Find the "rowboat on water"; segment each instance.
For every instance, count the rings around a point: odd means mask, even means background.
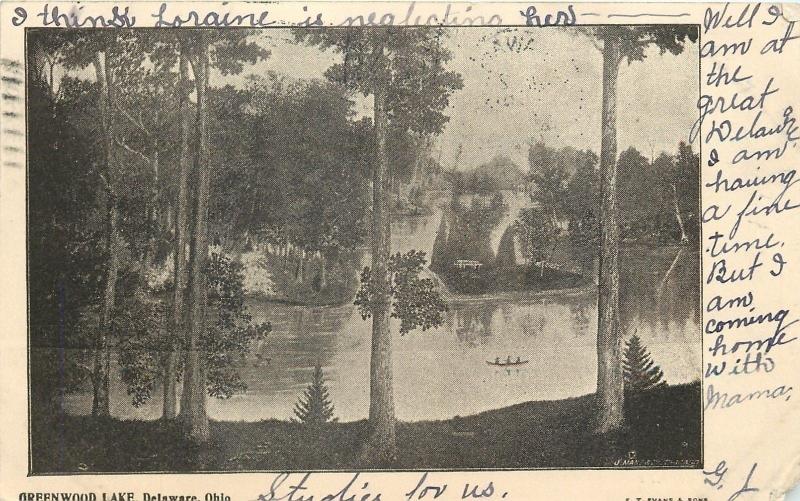
[[[516,366],[527,364],[529,363],[529,360],[521,360],[517,359],[516,361],[512,361],[508,360],[504,361],[485,361],[489,365],[501,367]]]

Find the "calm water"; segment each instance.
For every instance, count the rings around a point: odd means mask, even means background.
[[[558,399],[591,393],[595,390],[596,368],[596,294],[559,294],[524,301],[451,304],[445,324],[439,329],[400,336],[394,325],[394,381],[397,416],[403,420],[439,419],[478,412],[530,400]],[[363,321],[352,305],[336,307],[305,307],[250,301],[250,311],[256,321],[270,320],[274,330],[241,368],[249,390],[226,401],[210,399],[209,414],[216,420],[254,420],[292,417],[292,407],[307,384],[316,361],[322,364],[339,420],[346,421],[366,418],[368,411],[369,383],[370,321]],[[627,334],[637,331],[662,369],[669,384],[686,382],[700,378],[699,264],[697,255],[688,249],[639,247],[624,249],[621,255],[621,314]],[[430,253],[441,216],[438,212],[430,216],[411,218],[396,222],[393,227],[393,250],[423,249]],[[112,396],[112,414],[129,418],[157,418],[160,413],[160,394],[142,408],[132,409],[123,389]],[[504,228],[512,221],[523,198],[507,197],[512,209],[490,236],[495,252]],[[509,356],[531,361],[526,365],[509,371],[486,365],[486,361]],[[89,395],[75,395],[67,402],[71,411],[83,413],[90,409]]]

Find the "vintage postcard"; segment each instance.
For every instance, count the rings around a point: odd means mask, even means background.
[[[558,3],[5,2],[0,7],[2,113],[0,203],[3,254],[0,473],[0,499],[26,501],[515,500],[764,500],[781,498],[800,478],[800,413],[797,329],[800,196],[796,193],[800,102],[800,8],[783,4]]]

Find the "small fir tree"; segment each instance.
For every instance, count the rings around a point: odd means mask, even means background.
[[[445,268],[448,264],[449,256],[447,239],[448,233],[448,226],[446,220],[446,216],[443,212],[439,227],[437,231],[431,255],[430,267],[434,270],[440,270]]]
[[[333,418],[334,410],[323,375],[321,366],[318,362],[315,366],[312,381],[298,401],[295,406],[294,413],[298,421],[304,424],[315,426],[330,422],[335,422],[337,418]]]
[[[633,334],[627,342],[624,354],[623,369],[625,386],[626,390],[634,392],[639,392],[665,386],[666,382],[663,378],[663,372],[659,366],[655,364],[649,352],[637,334]]]
[[[517,262],[516,255],[516,235],[514,225],[510,225],[504,232],[501,238],[499,245],[495,262],[496,267],[500,270],[513,270],[516,266]]]

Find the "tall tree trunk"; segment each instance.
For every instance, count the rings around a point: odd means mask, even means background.
[[[380,464],[393,461],[396,455],[395,424],[392,373],[392,343],[389,323],[391,306],[388,279],[388,263],[390,252],[390,204],[389,200],[391,178],[388,165],[387,142],[388,121],[386,106],[387,92],[385,79],[374,91],[374,118],[378,161],[374,170],[371,250],[373,291],[372,331],[370,375],[370,397],[369,420],[371,428],[371,436],[364,452],[365,459]],[[382,46],[379,50],[379,56],[384,55]]]
[[[184,293],[186,285],[186,260],[185,251],[186,247],[188,191],[187,185],[191,159],[190,150],[191,119],[188,106],[189,65],[185,54],[181,51],[179,66],[180,101],[179,106],[181,137],[181,145],[179,165],[178,188],[176,204],[174,265],[173,318],[173,330],[172,337],[167,344],[167,350],[164,368],[164,378],[163,419],[174,419],[176,415],[176,383],[179,342],[185,338],[185,310]]]
[[[111,193],[107,202],[107,238],[108,260],[100,329],[96,343],[94,357],[93,378],[93,395],[92,416],[110,416],[110,354],[108,346],[108,336],[112,330],[113,314],[115,306],[116,284],[118,273],[118,242],[116,198]]]
[[[95,347],[93,373],[93,393],[92,416],[110,416],[109,378],[110,366],[110,355],[108,347],[108,338],[112,329],[119,261],[119,238],[117,224],[118,216],[117,199],[115,191],[114,138],[112,118],[110,108],[112,101],[112,80],[108,66],[107,53],[97,52],[93,62],[98,83],[100,87],[100,109],[106,167],[105,178],[107,196],[106,205],[107,246],[108,258],[105,281],[104,298],[101,315],[101,323]]]
[[[681,244],[685,244],[688,243],[688,238],[686,234],[684,225],[679,206],[678,199],[677,190],[674,182],[671,186],[673,197],[674,208],[677,220],[681,234]]]
[[[624,419],[624,397],[621,355],[621,335],[619,313],[619,291],[618,252],[619,240],[617,199],[616,194],[617,186],[616,93],[620,54],[619,38],[607,32],[604,37],[603,58],[603,83],[600,176],[601,186],[600,237],[601,241],[600,258],[597,343],[598,366],[597,375],[597,404],[598,411],[596,431],[602,433],[616,430],[622,426]]]
[[[199,139],[197,171],[197,189],[191,258],[189,265],[190,280],[189,339],[183,382],[183,389],[181,415],[187,437],[198,443],[206,443],[209,438],[209,427],[206,404],[205,377],[201,349],[201,342],[205,327],[205,316],[207,304],[207,280],[205,274],[205,267],[208,255],[208,235],[207,223],[210,192],[210,160],[209,135],[207,119],[208,57],[208,46],[206,41],[202,41],[198,53],[196,61],[192,61],[195,78],[197,95],[197,123]]]
[[[148,238],[145,247],[140,269],[139,277],[140,285],[143,289],[147,287],[147,274],[152,264],[153,257],[155,253],[156,241],[157,235],[160,231],[161,218],[159,208],[159,145],[157,137],[153,145],[153,151],[150,160],[150,164],[153,171],[153,186],[150,198],[148,202],[147,217],[149,222],[153,227],[149,229]]]

